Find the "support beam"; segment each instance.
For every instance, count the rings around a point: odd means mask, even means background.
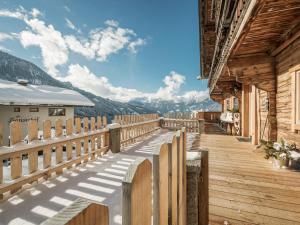
[[[252,144],[257,145],[258,145],[259,141],[258,125],[258,121],[257,108],[258,107],[257,102],[257,96],[258,98],[257,92],[257,88],[253,85],[252,84],[251,91],[251,100],[250,104],[251,108],[250,115],[251,113],[251,128]]]
[[[243,84],[242,89],[242,105],[241,110],[242,108],[242,136],[245,137],[249,137],[249,85],[247,85]]]
[[[230,69],[233,68],[240,68],[253,66],[263,64],[272,64],[274,60],[274,57],[271,57],[265,54],[261,54],[257,55],[253,55],[246,57],[236,57],[228,60],[227,64]]]

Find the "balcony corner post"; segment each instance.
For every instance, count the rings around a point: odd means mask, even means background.
[[[113,124],[108,125],[109,133],[109,148],[111,149],[112,153],[118,153],[120,152],[121,142],[121,125],[117,123],[113,123]]]

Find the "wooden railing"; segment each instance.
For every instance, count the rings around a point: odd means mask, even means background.
[[[203,119],[205,122],[210,123],[216,123],[220,122],[220,120],[221,112],[198,112],[197,115],[197,119]]]
[[[154,120],[149,120],[147,121],[130,124],[124,125],[121,126],[121,144],[124,145],[132,143],[138,139],[150,134],[159,129],[160,129],[160,119],[152,119]]]
[[[36,121],[30,121],[28,125],[28,143],[22,142],[22,136],[19,122],[11,122],[11,147],[0,147],[0,173],[1,177],[0,194],[8,192],[14,193],[24,185],[36,181],[40,178],[47,178],[53,173],[60,174],[64,168],[68,168],[100,157],[109,149],[116,149],[115,153],[119,152],[121,143],[125,144],[159,129],[161,125],[167,124],[167,129],[176,127],[177,131],[170,142],[162,144],[153,154],[153,164],[147,159],[141,157],[131,164],[122,183],[122,225],[150,225],[152,215],[154,225],[162,225],[169,224],[186,225],[187,215],[187,188],[186,147],[186,132],[199,132],[199,120],[180,120],[180,127],[174,119],[158,118],[132,124],[121,125],[115,124],[103,127],[106,121],[98,117],[96,122],[95,118],[70,119],[65,122],[66,135],[63,135],[63,121],[57,120],[55,124],[55,137],[51,139],[51,122],[45,120],[43,130],[43,139],[38,141],[38,127]],[[99,210],[105,208],[79,200],[53,218],[57,222],[62,218],[70,218],[70,215],[63,216],[65,213],[74,215],[71,219],[61,224],[96,224],[91,222],[100,214]],[[3,162],[10,162],[10,181],[3,179]],[[28,175],[22,172],[23,163],[28,163]],[[50,219],[44,224],[59,224]],[[98,225],[107,225],[105,219]]]
[[[139,115],[133,114],[131,115],[116,115],[114,118],[113,122],[115,123],[119,123],[120,125],[124,125],[137,123],[149,121],[158,119],[159,118],[158,114],[141,114]]]
[[[185,127],[187,132],[201,132],[202,128],[203,130],[204,123],[203,125],[204,121],[203,120],[193,119],[179,119],[167,118],[163,118],[162,122],[161,123],[162,128],[165,128],[171,130],[179,130]]]
[[[51,121],[47,120],[43,122],[43,139],[38,140],[38,125],[36,120],[29,121],[27,129],[28,133],[26,143],[24,140],[20,122],[16,121],[10,124],[10,147],[4,146],[0,148],[0,194],[7,192],[13,192],[19,190],[23,185],[36,181],[42,177],[46,179],[53,173],[61,173],[64,168],[68,168],[93,159],[99,157],[107,151],[109,147],[109,130],[102,125],[106,125],[106,119],[98,117],[96,122],[95,118],[91,118],[90,121],[86,118],[68,119],[65,123],[65,135],[63,135],[63,121],[59,119],[55,121],[55,135],[51,138]],[[27,171],[22,170],[26,167],[25,162],[27,165]],[[4,166],[3,163],[11,165],[9,166]]]
[[[174,113],[168,113],[164,114],[165,119],[166,118],[179,119],[196,119],[197,115],[196,113],[190,112],[178,112]]]

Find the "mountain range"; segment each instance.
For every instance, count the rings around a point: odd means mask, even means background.
[[[155,113],[164,114],[164,113],[181,111],[182,112],[189,112],[194,110],[211,111],[220,111],[220,105],[208,99],[198,102],[194,101],[190,102],[179,102],[159,100],[145,101],[142,99],[136,99],[126,103],[115,101],[98,96],[75,87],[70,82],[62,82],[55,79],[33,63],[19,58],[7,53],[0,51],[0,79],[2,79],[16,82],[19,79],[26,79],[30,84],[41,85],[47,85],[70,89],[77,91],[92,101],[95,105],[95,107],[75,107],[75,114],[79,116],[89,116],[106,115],[110,121],[114,115],[123,114],[134,114]]]

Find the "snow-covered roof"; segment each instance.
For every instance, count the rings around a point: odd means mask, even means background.
[[[25,86],[18,83],[0,79],[0,105],[44,105],[67,106],[94,106],[94,103],[87,98],[83,96],[79,93],[72,90],[45,85],[31,85],[29,84]]]

